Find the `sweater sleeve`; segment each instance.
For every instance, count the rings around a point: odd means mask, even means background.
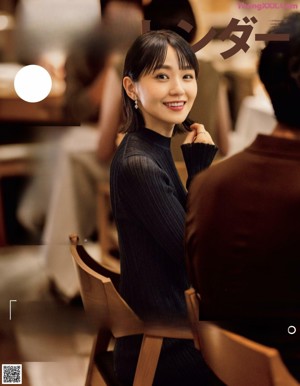
[[[210,166],[218,150],[218,149],[215,145],[200,143],[194,143],[190,144],[185,144],[181,145],[181,147],[188,174],[188,178],[187,180],[186,187],[188,188],[193,178],[196,174]]]
[[[130,209],[136,219],[141,222],[154,239],[166,253],[170,258],[178,262],[184,258],[184,238],[185,212],[184,208],[178,199],[173,185],[167,173],[162,169],[151,159],[145,156],[130,156],[126,161],[122,168],[120,186],[122,186],[122,191],[120,195]]]

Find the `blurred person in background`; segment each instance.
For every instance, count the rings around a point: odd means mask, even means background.
[[[101,19],[89,32],[81,33],[72,44],[67,43],[66,61],[59,57],[59,68],[49,60],[49,52],[41,54],[39,45],[32,49],[35,54],[29,52],[25,55],[23,49],[19,54],[23,61],[38,60],[38,64],[42,65],[48,69],[52,76],[65,76],[65,82],[66,86],[63,105],[64,119],[78,125],[82,123],[85,127],[65,127],[59,130],[54,130],[46,137],[46,156],[42,159],[36,176],[26,189],[18,209],[18,217],[21,223],[37,237],[41,232],[46,220],[53,182],[56,177],[52,161],[57,159],[61,146],[63,151],[64,143],[83,142],[91,142],[94,136],[93,142],[97,144],[96,158],[92,155],[94,168],[105,170],[116,147],[116,141],[120,118],[120,99],[121,93],[119,85],[122,65],[122,51],[126,50],[135,37],[141,33],[142,17],[142,12],[136,1],[117,1],[111,0],[106,4],[107,15],[103,14]],[[26,16],[22,16],[22,7],[19,11],[20,20],[33,18],[28,16],[29,9],[24,10]],[[36,197],[43,197],[43,200],[36,201]],[[60,64],[65,61],[63,71]],[[50,55],[52,60],[54,55]]]
[[[91,237],[96,228],[97,219],[96,215],[98,187],[99,181],[107,181],[110,160],[116,148],[117,135],[121,120],[121,86],[120,88],[123,52],[141,31],[142,19],[142,11],[135,2],[110,1],[106,8],[107,13],[103,17],[100,24],[95,26],[91,32],[74,44],[67,57],[65,68],[66,74],[66,87],[64,109],[68,118],[82,125],[75,127],[70,127],[63,131],[56,142],[53,157],[54,164],[52,177],[43,189],[48,189],[49,201],[42,199],[42,208],[36,210],[36,202],[40,192],[31,186],[19,208],[19,217],[24,224],[33,225],[31,229],[43,230],[42,239],[46,246],[46,258],[48,274],[58,293],[68,301],[78,294],[78,285],[67,245],[68,233],[75,231],[84,239]]]
[[[129,45],[141,32],[142,10],[135,2],[110,1],[105,8],[105,12],[98,31],[89,39],[81,61],[76,59],[76,48],[68,58],[66,68],[66,110],[70,109],[73,117],[86,123],[96,120],[95,130],[92,136],[84,133],[85,128],[76,128],[66,136],[62,138],[62,153],[67,153],[67,157],[62,154],[59,163],[62,169],[58,170],[56,183],[56,190],[52,194],[43,234],[43,240],[47,245],[46,257],[49,276],[60,294],[68,299],[75,297],[78,293],[78,286],[73,267],[68,250],[66,232],[77,232],[83,240],[91,238],[97,227],[97,203],[99,184],[108,182],[110,161],[117,146],[117,136],[121,121],[121,72],[124,54]],[[86,77],[91,77],[89,85],[83,84],[81,75],[85,72]],[[98,53],[101,46],[104,50],[105,56]],[[71,179],[69,189],[66,181]],[[87,63],[87,68],[83,65]]]
[[[300,115],[299,107],[300,95],[300,13],[292,13],[268,32],[275,34],[289,34],[289,41],[270,41],[261,52],[258,69],[260,78],[272,102],[277,122],[271,135],[258,135],[252,144],[243,151],[219,163],[195,177],[189,192],[186,226],[186,254],[188,271],[193,285],[200,295],[200,319],[215,321],[223,327],[268,346],[277,348],[292,375],[300,381],[300,290],[299,274],[300,270],[300,260],[297,252],[299,247],[300,213]],[[288,334],[289,325],[296,326],[296,334]]]
[[[36,64],[43,66],[51,75],[53,88],[57,80],[61,86],[63,95],[65,87],[64,77],[65,73],[64,65],[71,42],[78,39],[89,30],[94,23],[99,23],[100,9],[97,0],[75,0],[72,4],[72,12],[70,12],[70,2],[65,0],[45,0],[41,1],[31,0],[20,0],[16,9],[15,47],[17,61],[23,65]],[[17,209],[17,216],[20,222],[39,243],[41,237],[41,233],[44,225],[56,169],[55,162],[58,152],[58,145],[61,138],[70,130],[69,126],[60,127],[34,127],[34,141],[38,141],[41,149],[33,177],[29,180]],[[80,16],[81,23],[77,23]],[[69,15],[66,20],[65,14]]]

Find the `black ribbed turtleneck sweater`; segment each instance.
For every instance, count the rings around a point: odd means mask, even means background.
[[[144,320],[156,319],[171,320],[186,317],[186,310],[184,292],[189,286],[184,260],[184,238],[186,191],[182,184],[174,163],[170,148],[171,139],[145,128],[137,132],[126,134],[116,153],[111,165],[111,196],[112,208],[118,232],[121,261],[121,274],[120,293],[136,313]],[[173,369],[185,366],[185,358],[189,363],[188,370],[193,360],[187,357],[183,347],[186,343],[196,356],[197,361],[201,360],[199,353],[193,350],[192,342],[169,340],[165,340],[156,375],[155,384],[160,385],[168,374],[163,374],[166,367],[165,359]],[[140,340],[132,337],[118,340],[116,347],[116,370],[122,380],[131,381],[135,369]],[[181,145],[188,172],[188,182],[197,173],[210,165],[217,151],[216,146],[196,143]],[[169,351],[168,356],[164,359],[166,351]]]

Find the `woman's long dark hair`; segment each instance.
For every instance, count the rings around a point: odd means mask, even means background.
[[[189,68],[194,69],[197,78],[199,70],[198,60],[189,44],[175,32],[167,30],[161,30],[159,31],[150,31],[138,37],[133,44],[127,53],[124,66],[123,78],[127,76],[131,78],[133,82],[138,81],[141,76],[151,73],[162,66],[166,58],[168,46],[171,46],[176,52],[180,69]],[[129,98],[124,88],[122,89],[123,106],[123,116],[124,126],[121,132],[132,132],[144,127],[144,120],[139,109],[135,109],[133,100]]]

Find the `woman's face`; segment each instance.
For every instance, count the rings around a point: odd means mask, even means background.
[[[135,90],[138,101],[138,106],[142,113],[146,127],[167,136],[171,136],[174,124],[182,123],[186,118],[191,109],[197,93],[197,83],[194,69],[180,69],[176,51],[169,45],[165,61],[162,67],[157,69],[152,73],[144,75],[135,84]]]

